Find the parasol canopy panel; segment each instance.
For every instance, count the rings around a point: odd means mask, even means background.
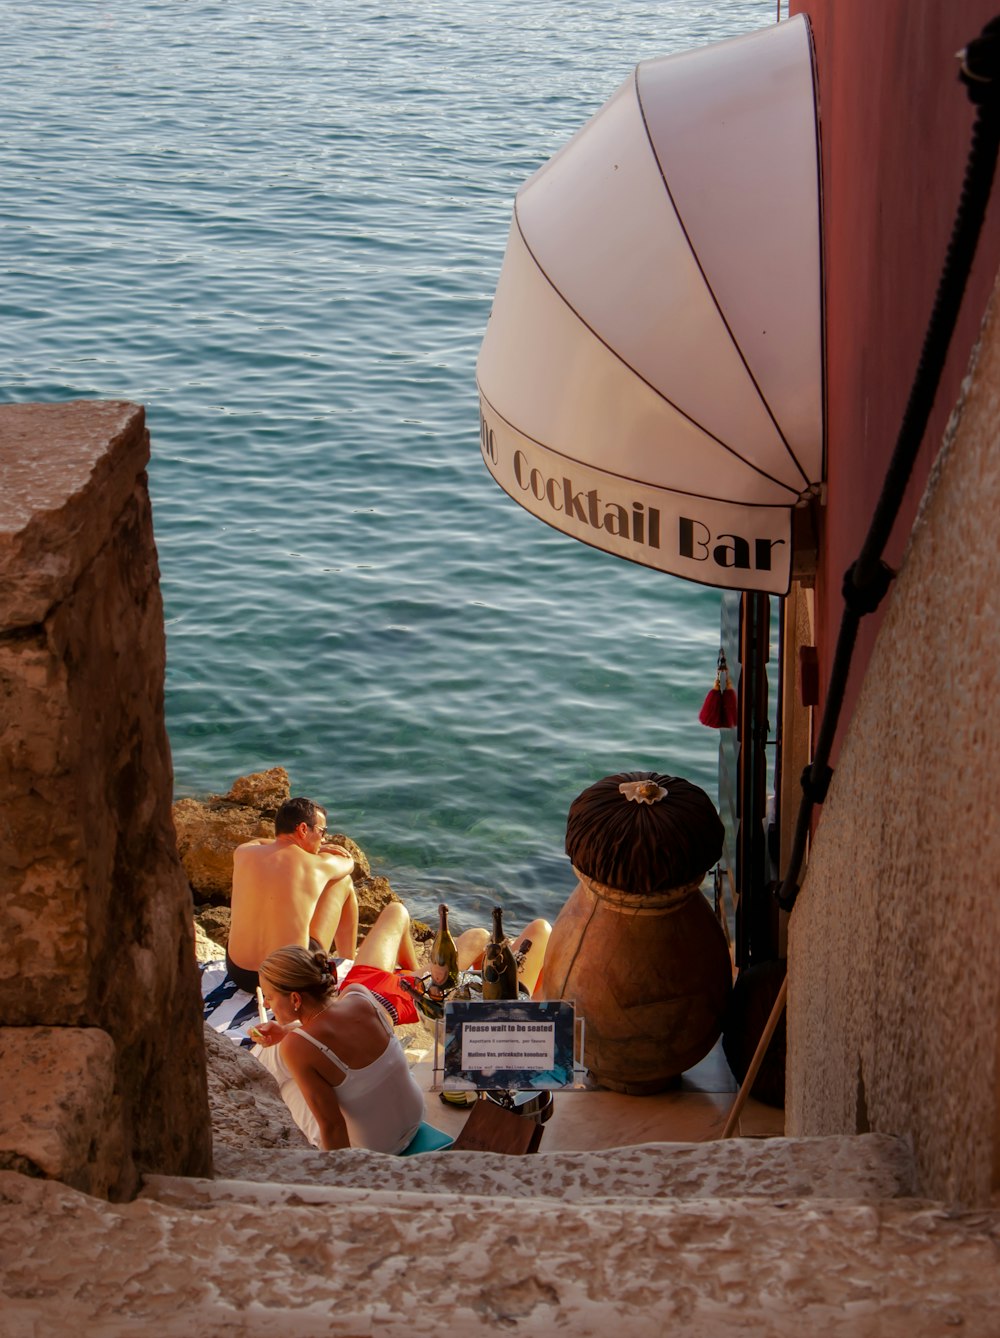
[[[500,278],[477,366],[483,459],[501,488],[539,518],[589,545],[707,585],[785,593],[791,576],[791,512],[816,494],[823,479],[822,292],[818,136],[810,30],[804,16],[732,40],[642,63],[597,114],[519,190]]]

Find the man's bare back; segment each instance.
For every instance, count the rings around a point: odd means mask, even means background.
[[[342,957],[354,957],[357,949],[358,909],[351,876],[355,859],[342,847],[323,845],[324,828],[318,815],[313,822],[300,821],[291,832],[280,833],[272,840],[257,840],[243,844],[235,850],[228,952],[233,964],[252,972],[271,951],[292,944],[308,948],[310,937]],[[275,822],[279,827],[286,804]]]

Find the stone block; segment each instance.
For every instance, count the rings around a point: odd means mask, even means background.
[[[177,853],[171,816],[172,768],[164,720],[165,635],[145,467],[150,449],[142,409],[134,405],[73,403],[0,407],[0,812],[0,934],[6,947],[0,965],[0,1014],[9,1025],[100,1028],[114,1040],[115,1083],[123,1108],[124,1150],[114,1195],[127,1195],[144,1169],[189,1171],[210,1166],[210,1140],[198,980],[194,957],[190,892]]]
[[[292,1196],[267,1183],[233,1197],[228,1186],[191,1183],[182,1206],[146,1199],[118,1206],[56,1184],[0,1173],[0,1205],[6,1234],[0,1296],[5,1332],[16,1338],[47,1338],[65,1334],[183,1338],[202,1331],[219,1338],[361,1338],[407,1338],[428,1331],[613,1338],[802,1338],[802,1334],[834,1338],[994,1338],[1000,1330],[1000,1292],[996,1284],[1000,1213],[960,1211],[922,1202],[752,1198],[570,1203],[543,1197],[511,1200],[504,1195],[505,1168],[496,1168],[485,1195],[300,1192]]]
[[[0,1167],[58,1180],[88,1194],[106,1198],[120,1179],[124,1145],[121,1103],[115,1091],[116,1059],[114,1042],[106,1032],[93,1028],[7,1027],[0,1029],[0,1086],[5,1094],[0,1110]]]
[[[367,1194],[489,1196],[500,1191],[506,1200],[551,1199],[566,1202],[635,1203],[645,1199],[658,1201],[737,1198],[882,1200],[909,1197],[915,1192],[912,1155],[906,1142],[882,1134],[790,1140],[737,1138],[699,1143],[649,1143],[591,1151],[546,1151],[530,1156],[447,1150],[403,1158],[356,1148],[324,1152],[311,1147],[295,1148],[272,1136],[261,1154],[246,1140],[242,1146],[226,1137],[215,1158],[216,1177],[242,1182],[229,1193],[248,1193],[251,1182],[266,1182],[273,1196],[278,1185],[289,1186],[289,1196],[307,1186],[316,1194],[340,1194],[342,1201],[353,1189]],[[177,1178],[147,1177],[143,1194],[170,1202],[182,1202],[193,1182]],[[215,1063],[215,1083],[233,1085],[227,1073]]]
[[[0,627],[30,627],[43,621],[50,608],[69,594],[79,574],[105,544],[108,531],[122,511],[148,461],[149,443],[141,408],[125,402],[72,401],[60,404],[13,404],[4,406],[0,419],[0,466],[4,483],[0,495]]]

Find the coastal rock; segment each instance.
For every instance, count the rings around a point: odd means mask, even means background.
[[[329,836],[334,843],[344,846],[355,859],[353,879],[359,910],[359,934],[362,939],[386,905],[401,900],[393,890],[388,879],[381,875],[372,875],[368,857],[352,838],[342,833]],[[432,933],[422,922],[413,920],[411,926],[414,938],[419,942]]]
[[[176,850],[170,816],[171,764],[163,713],[165,637],[146,473],[149,445],[142,408],[124,403],[70,402],[50,405],[13,404],[0,407],[0,722],[0,937],[0,1013],[8,1028],[52,1028],[46,1050],[61,1044],[70,1053],[81,1036],[102,1051],[87,1067],[87,1120],[59,1123],[67,1168],[85,1154],[95,1192],[128,1198],[144,1170],[199,1174],[210,1169],[210,1136],[198,981],[194,958],[190,892]],[[0,1057],[0,1087],[6,1099],[31,1085],[30,1045],[6,1044]],[[91,1117],[103,1101],[103,1082],[118,1095],[122,1113],[104,1121]],[[68,1100],[74,1083],[63,1077]]]
[[[200,922],[200,916],[196,914],[194,923],[195,945],[195,954],[196,960],[200,965],[223,959],[225,943],[220,944],[211,936],[207,933]]]
[[[355,860],[355,868],[353,872],[353,877],[356,886],[360,882],[371,878],[371,870],[368,857],[358,844],[348,835],[344,833],[330,833],[326,839],[332,843],[344,847]]]
[[[238,778],[233,784],[225,799],[234,804],[260,810],[262,814],[273,818],[279,807],[291,797],[289,774],[284,767],[276,766],[265,771]]]
[[[226,796],[209,796],[205,801],[189,797],[178,800],[172,810],[179,852],[196,902],[200,902],[194,918],[205,936],[224,949],[228,941],[233,858],[236,847],[247,840],[274,835],[273,819],[277,808],[291,796],[287,770],[279,766],[236,779]],[[353,879],[358,900],[360,933],[363,937],[386,905],[399,899],[384,876],[372,875],[369,858],[359,845],[346,833],[330,833],[329,840],[346,848],[355,861]],[[420,922],[414,922],[414,934],[419,942],[432,932]]]
[[[175,803],[172,810],[178,850],[195,900],[215,904],[228,904],[231,896],[233,852],[238,845],[251,839],[274,836],[273,819],[258,809],[235,804],[224,798],[212,797],[204,801],[185,797]]]
[[[237,778],[225,796],[211,795],[204,800],[188,797],[177,800],[172,809],[179,853],[196,901],[227,905],[231,895],[233,852],[237,846],[252,839],[274,837],[274,813],[291,795],[288,772],[282,767],[276,767]]]
[[[287,770],[279,766],[238,778],[225,796],[211,795],[204,799],[185,797],[175,802],[172,810],[179,852],[196,901],[218,905],[227,905],[231,897],[233,853],[238,845],[250,840],[274,837],[274,817],[277,810],[291,795]],[[331,835],[330,839],[345,846],[356,860],[355,883],[371,876],[368,857],[348,835]],[[374,890],[373,897],[383,894]]]
[[[354,879],[359,908],[359,932],[362,936],[371,928],[383,908],[389,904],[400,900],[392,890],[387,879],[381,876]]]

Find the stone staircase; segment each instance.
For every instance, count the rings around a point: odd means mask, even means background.
[[[906,1144],[878,1134],[849,1138],[738,1140],[700,1144],[651,1144],[600,1152],[557,1152],[527,1157],[441,1152],[405,1159],[360,1151],[266,1150],[253,1180],[240,1156],[241,1179],[226,1179],[228,1152],[220,1150],[214,1181],[150,1176],[138,1201],[114,1206],[52,1182],[0,1174],[0,1337],[37,1338],[75,1333],[111,1338],[139,1335],[385,1336],[474,1329],[510,1333],[712,1338],[716,1335],[904,1335],[1000,1334],[1000,1213],[960,1211],[914,1197],[913,1169]]]

